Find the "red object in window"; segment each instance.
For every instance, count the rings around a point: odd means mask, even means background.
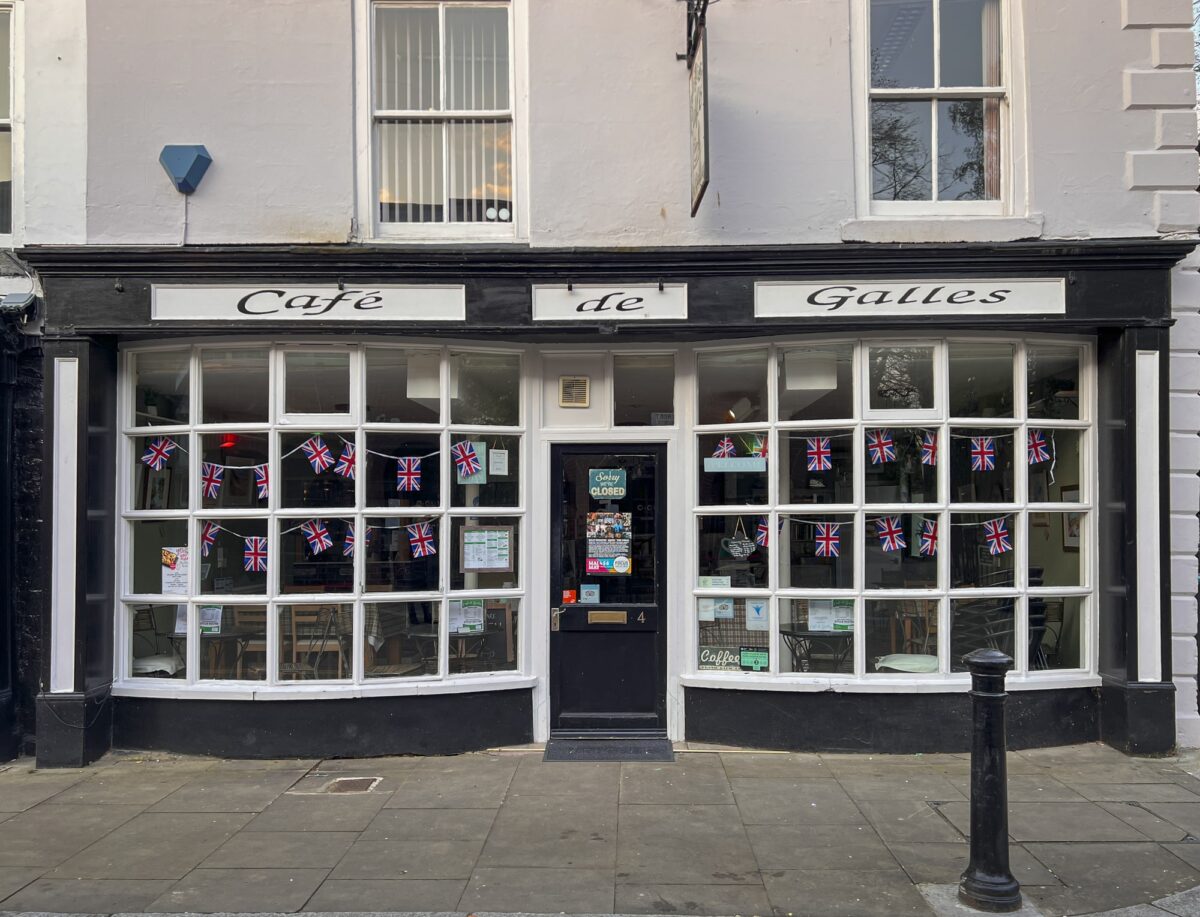
[[[235,448],[238,443],[238,437],[234,434],[227,434],[223,436],[219,449],[226,450]]]

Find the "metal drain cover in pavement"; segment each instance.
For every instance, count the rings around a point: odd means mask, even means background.
[[[333,779],[322,788],[320,792],[331,794],[367,793],[374,789],[381,781],[382,777],[343,777]]]

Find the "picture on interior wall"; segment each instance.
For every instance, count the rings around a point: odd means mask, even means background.
[[[1068,512],[1063,516],[1063,550],[1078,552],[1080,544],[1081,526],[1083,514]],[[1079,501],[1080,492],[1078,487],[1063,487],[1062,492],[1063,502],[1074,503]]]

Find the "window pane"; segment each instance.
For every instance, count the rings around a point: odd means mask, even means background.
[[[366,478],[366,505],[373,507],[413,507],[436,506],[440,504],[441,473],[441,437],[437,434],[387,433],[367,433]]]
[[[200,592],[204,594],[265,594],[267,590],[267,570],[259,552],[263,542],[250,543],[248,539],[267,539],[268,525],[267,519],[219,518],[199,520]],[[206,542],[210,542],[205,554]]]
[[[1029,521],[1028,582],[1031,587],[1070,587],[1083,585],[1080,546],[1081,536],[1086,513],[1044,513],[1030,512]]]
[[[189,422],[189,351],[178,351],[139,353],[134,356],[133,372],[134,380],[134,412],[133,425],[146,426],[169,424],[185,424]]]
[[[412,111],[435,110],[440,108],[440,52],[438,32],[438,12],[436,8],[389,8],[377,7],[375,11],[375,106],[377,110],[399,110]]]
[[[938,672],[937,621],[939,603],[935,600],[867,601],[865,622],[866,636],[867,674],[875,673],[891,676],[902,674],[929,674]]]
[[[780,602],[781,671],[824,673],[852,673],[854,668],[853,646],[854,634],[854,599],[785,599]]]
[[[745,516],[703,516],[698,518],[698,578],[728,578],[728,583],[719,580],[714,588],[730,587],[737,588],[768,587],[768,547],[757,545],[755,538],[758,523],[763,517],[749,515]]]
[[[868,516],[865,540],[865,589],[934,588],[938,585],[937,560],[939,519],[936,515],[912,514],[888,514],[880,516]]]
[[[950,343],[949,348],[949,389],[950,415],[956,417],[1013,417],[1013,346],[1005,344]]]
[[[830,429],[799,432],[779,432],[780,498],[781,503],[805,504],[853,503],[853,472],[855,433],[851,430]]]
[[[456,432],[451,435],[452,453],[450,468],[452,505],[468,507],[520,507],[520,452],[521,440],[519,436],[503,436]],[[479,473],[464,476],[459,470],[453,456],[454,445],[465,442],[471,444],[480,467]]]
[[[349,522],[338,518],[316,518],[311,520],[295,519],[280,519],[280,591],[284,593],[346,592],[353,591],[353,558],[344,554]],[[301,525],[308,526],[306,534]]]
[[[507,9],[502,7],[447,7],[445,16],[446,36],[446,75],[447,109],[452,110],[503,110],[509,108],[509,49]]]
[[[518,628],[519,600],[514,598],[504,599],[452,599],[448,600],[449,628],[449,670],[451,674],[457,673],[514,670],[518,668],[519,634]]]
[[[871,85],[880,88],[911,87],[928,87],[933,85],[933,19],[932,0],[871,0]]]
[[[869,349],[870,372],[870,397],[869,406],[871,410],[907,410],[930,409],[934,407],[934,351],[932,347],[873,347]]]
[[[187,520],[135,521],[130,523],[132,532],[131,544],[132,556],[132,592],[143,594],[161,594],[186,595],[189,591],[190,563],[191,554],[188,545]]]
[[[321,679],[347,679],[351,677],[351,651],[353,631],[353,604],[298,604],[279,606],[279,679],[286,681]]]
[[[762,350],[728,353],[702,353],[697,356],[698,382],[698,423],[705,424],[749,423],[767,420],[767,352]]]
[[[364,675],[368,678],[389,678],[421,676],[438,674],[439,615],[440,603],[431,601],[410,602],[369,603],[364,605],[364,631],[363,637]]]
[[[750,598],[702,597],[696,599],[698,620],[698,645],[697,668],[703,671],[752,671],[767,672],[769,668],[769,600],[765,598]]]
[[[852,369],[853,344],[782,350],[779,357],[778,411],[780,421],[850,418],[854,416]]]
[[[768,500],[768,445],[768,430],[758,432],[723,434],[710,434],[698,436],[699,476],[699,505],[767,504]]]
[[[675,422],[673,401],[675,378],[674,356],[670,355],[615,355],[614,363],[613,398],[614,399],[614,426],[671,425]]]
[[[242,423],[267,422],[269,418],[269,355],[267,350],[204,350],[200,356],[202,387],[202,422],[207,423]]]
[[[802,516],[782,516],[784,523],[779,532],[780,543],[783,547],[788,562],[780,566],[779,584],[781,588],[795,587],[812,588],[854,588],[854,554],[856,546],[854,517],[850,515],[835,515],[813,514]]]
[[[354,445],[354,433],[349,431],[340,434],[329,432],[323,434],[308,432],[280,434],[280,465],[281,507],[288,508],[353,507],[355,500],[355,481],[335,469],[347,467],[339,462]],[[356,454],[352,460],[356,477],[359,463]]]
[[[1008,503],[1014,500],[1013,471],[1016,431],[1012,429],[994,428],[960,428],[951,428],[950,437],[951,487],[951,501],[961,503]]]
[[[184,450],[190,441],[190,437],[185,435],[177,437],[163,436],[133,437],[134,501],[133,509],[144,510],[187,509],[189,498],[188,480],[189,472],[189,458]]]
[[[1083,666],[1081,644],[1082,622],[1085,608],[1083,596],[1068,597],[1030,597],[1029,603],[1030,640],[1029,667],[1031,671],[1054,669],[1077,669]]]
[[[862,460],[865,468],[866,503],[921,503],[938,502],[937,462],[942,460],[942,432],[937,428],[904,428],[867,426],[864,431],[864,448]]]
[[[201,434],[199,438],[202,445],[201,486],[201,504],[203,508],[232,508],[241,509],[264,508],[268,505],[269,479],[269,450],[267,433],[230,433]],[[267,475],[264,482],[261,475]]]
[[[437,423],[440,418],[440,379],[441,359],[439,351],[409,351],[397,349],[368,348],[366,352],[366,395],[365,418],[368,423]]]
[[[365,560],[365,583],[367,592],[412,592],[435,591],[439,588],[440,574],[441,527],[437,519],[404,517],[398,518],[368,517],[365,521],[367,528],[367,546]],[[417,532],[408,530],[408,526],[418,527],[425,524],[429,527],[420,531],[420,537],[414,545]],[[433,553],[425,553],[432,543]]]
[[[1007,588],[1014,586],[1014,563],[1016,542],[1015,527],[1015,516],[1011,514],[951,514],[951,529],[949,533],[951,556],[951,588]]]
[[[940,0],[941,60],[941,86],[996,86],[1000,84],[1000,45],[1001,41],[1000,0]]]
[[[451,588],[456,590],[469,589],[491,589],[514,588],[518,587],[520,521],[519,517],[459,517],[452,520]]]
[[[263,605],[199,605],[197,611],[200,634],[200,678],[214,680],[266,680],[266,635],[267,607]]]
[[[13,174],[12,163],[12,138],[11,129],[6,127],[0,127],[0,234],[8,234],[12,232],[12,178]]]
[[[1048,418],[1079,419],[1079,404],[1080,352],[1078,348],[1035,345],[1028,348],[1028,413],[1030,418]]]
[[[128,612],[131,616],[131,677],[186,679],[186,605],[139,604],[128,606]]]
[[[871,104],[871,146],[872,192],[874,200],[931,200],[932,176],[931,141],[932,135],[931,106],[928,101],[874,100]]]
[[[965,99],[938,102],[939,119],[938,140],[938,200],[967,201],[992,200],[999,198],[999,104],[996,100]]]
[[[441,122],[425,121],[397,121],[381,120],[377,125],[378,148],[379,218],[382,223],[441,222],[445,219],[445,201],[443,155],[444,131]]]
[[[511,123],[507,121],[490,120],[486,121],[451,121],[448,125],[448,138],[450,154],[450,202],[449,221],[454,222],[508,222],[512,220]]]
[[[1081,481],[1083,432],[1078,430],[1047,429],[1030,426],[1027,432],[1027,459],[1029,463],[1029,503],[1062,502],[1081,502]]]
[[[515,354],[451,353],[451,421],[456,424],[500,426],[517,426],[520,422],[520,406],[519,402],[521,369],[520,356]]]
[[[961,672],[969,670],[961,658],[974,650],[982,648],[997,649],[1014,658],[1015,598],[997,598],[990,599],[951,600],[951,672]]]
[[[348,353],[316,353],[295,352],[285,354],[286,384],[285,413],[347,414],[350,409],[350,359]]]

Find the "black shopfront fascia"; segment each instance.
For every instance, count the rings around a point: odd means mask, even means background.
[[[112,697],[114,588],[111,532],[115,516],[117,346],[123,342],[225,335],[345,334],[347,324],[310,318],[301,322],[152,322],[150,306],[152,284],[271,285],[464,284],[465,322],[354,323],[353,334],[592,344],[607,347],[636,342],[705,341],[804,334],[978,331],[1083,334],[1095,337],[1098,367],[1099,654],[1103,687],[1023,691],[1014,695],[1009,744],[1024,747],[1101,739],[1131,753],[1168,753],[1174,746],[1174,688],[1170,678],[1169,585],[1161,582],[1162,682],[1138,682],[1136,616],[1134,361],[1137,351],[1160,352],[1160,506],[1167,506],[1167,379],[1171,270],[1193,243],[1148,239],[946,245],[853,245],[616,250],[532,249],[527,247],[263,246],[161,248],[29,247],[18,253],[39,273],[46,299],[45,366],[66,355],[80,358],[80,516],[74,553],[78,581],[74,693],[49,695],[51,487],[44,488],[41,518],[16,521],[41,527],[41,666],[36,715],[38,760],[43,764],[82,765],[113,745],[244,756],[440,753],[532,740],[531,688],[463,695],[263,702]],[[757,692],[685,688],[686,738],[766,747],[904,752],[966,750],[969,707],[964,694]],[[755,281],[1046,278],[1065,279],[1066,314],[902,318],[754,319]],[[535,324],[530,313],[533,284],[613,285],[660,282],[687,283],[687,321]],[[47,372],[45,431],[54,430],[52,373]],[[1159,518],[1166,571],[1167,517]],[[56,447],[46,432],[46,466]]]

